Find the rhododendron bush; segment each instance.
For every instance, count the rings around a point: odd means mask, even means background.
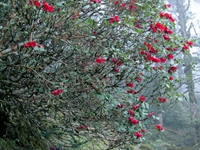
[[[7,118],[3,127],[6,132],[1,138],[8,139],[17,139],[15,143],[19,146],[31,148],[48,148],[59,144],[63,147],[77,147],[94,138],[105,140],[107,148],[119,147],[125,144],[134,144],[142,141],[152,128],[159,131],[165,131],[159,121],[153,122],[157,115],[150,110],[152,106],[168,105],[177,101],[182,94],[177,92],[180,82],[175,77],[179,60],[175,57],[180,53],[186,53],[192,45],[192,41],[180,38],[173,33],[176,21],[167,10],[170,4],[165,4],[158,0],[96,0],[68,1],[56,0],[52,1],[26,0],[17,1],[11,0],[11,3],[4,8],[5,18],[1,18],[0,49],[0,91],[1,95],[0,104],[0,110]],[[57,142],[57,138],[63,142]]]

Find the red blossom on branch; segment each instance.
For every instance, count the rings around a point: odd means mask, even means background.
[[[134,136],[138,137],[136,138],[141,138],[143,136],[140,132],[136,131],[134,134]]]
[[[140,96],[140,101],[143,102],[147,99],[143,96]]]
[[[46,2],[43,2],[43,10],[47,12],[52,12],[54,9],[54,7],[50,5]]]
[[[153,112],[152,112],[148,114],[148,117],[150,117],[156,114]]]
[[[126,83],[126,87],[127,86],[131,88],[135,87],[134,86],[134,85],[131,81],[130,83]]]
[[[167,57],[169,60],[173,59],[175,57],[171,54],[168,54]]]
[[[160,131],[164,131],[164,129],[161,124],[156,124],[156,128]]]
[[[166,98],[159,97],[158,100],[163,103],[166,103]]]
[[[106,62],[106,59],[102,57],[98,57],[95,61],[96,63],[101,64]]]
[[[135,114],[133,110],[128,110],[128,112],[127,110],[128,114],[132,115],[133,117]]]
[[[132,105],[133,110],[137,110],[140,106],[141,105],[137,104],[133,106]]]
[[[52,94],[56,96],[61,94],[63,91],[62,89],[58,89],[53,91],[52,90]]]
[[[101,2],[101,0],[90,0],[90,2],[96,3],[100,4]]]
[[[28,41],[25,45],[24,43],[24,47],[27,48],[32,47],[33,49],[36,45],[37,47],[37,45],[36,41]]]
[[[172,74],[173,73],[177,71],[175,70],[179,69],[175,66],[174,66],[170,67],[170,69],[168,71],[168,73]]]
[[[115,22],[119,22],[119,16],[117,15],[114,16],[109,19],[109,22],[110,24]]]

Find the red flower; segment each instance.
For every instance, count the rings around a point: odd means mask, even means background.
[[[121,3],[121,5],[124,9],[126,6],[126,4],[125,3]]]
[[[160,131],[164,131],[164,130],[161,124],[156,124],[156,128]]]
[[[153,112],[152,112],[148,114],[148,117],[150,117],[156,114]]]
[[[88,129],[88,127],[83,125],[82,125],[78,127],[76,127],[76,129],[81,130]]]
[[[160,12],[160,16],[161,18],[165,17],[165,12]]]
[[[117,73],[119,73],[120,69],[119,71],[119,68],[114,68],[114,71]]]
[[[173,73],[177,71],[175,70],[179,69],[175,66],[172,66],[168,71],[168,73],[172,74]]]
[[[136,131],[134,134],[134,136],[138,137],[136,138],[141,138],[143,136],[140,132]]]
[[[23,46],[26,48],[30,47],[34,48],[36,46],[36,42],[34,41],[30,41],[28,42]]]
[[[135,114],[133,110],[128,110],[128,112],[127,110],[128,114],[132,115],[133,117]]]
[[[37,0],[29,0],[29,4],[32,5],[37,6],[35,7],[40,7],[40,2]]]
[[[131,124],[135,124],[134,125],[138,124],[139,120],[138,120],[134,118],[131,120]]]
[[[115,5],[118,5],[119,3],[119,1],[117,1],[116,0]]]
[[[153,66],[152,69],[155,70],[157,69],[157,66]]]
[[[171,76],[170,75],[169,80],[173,80],[173,77]]]
[[[172,59],[174,58],[172,54],[169,54],[168,53],[167,58],[171,60]]]
[[[186,44],[190,46],[193,46],[193,41],[186,41],[185,45]]]
[[[164,34],[163,37],[164,39],[169,41],[170,40],[172,39],[168,36]]]
[[[161,57],[160,59],[161,63],[166,63],[166,59]]]
[[[52,90],[52,94],[56,96],[62,93],[64,91],[62,89],[58,89],[53,91]]]
[[[131,89],[126,91],[128,92],[127,93],[135,94],[139,93]]]
[[[164,4],[164,8],[170,8],[171,6],[171,4]]]
[[[143,79],[138,77],[137,80],[137,82],[141,82],[142,80]]]
[[[148,131],[144,129],[141,129],[142,134],[143,133]]]
[[[54,9],[54,7],[49,5],[47,2],[43,2],[43,10],[47,12],[52,12]]]
[[[100,5],[101,1],[102,0],[90,0],[90,2],[99,3]]]
[[[134,85],[131,81],[130,83],[126,83],[126,87],[127,86],[131,88],[135,87],[134,86]]]
[[[128,119],[130,122],[134,119],[132,116],[129,116]]]
[[[176,21],[175,20],[172,16],[171,14],[167,13],[166,12],[165,17],[171,21],[172,22]]]
[[[167,102],[166,101],[166,98],[163,98],[159,97],[158,100],[163,103]]]
[[[143,96],[140,96],[140,101],[143,102],[147,99]]]
[[[163,68],[163,66],[160,66],[159,69],[162,70]]]
[[[118,104],[117,107],[120,108],[124,108],[124,104]]]
[[[51,145],[50,150],[55,150],[55,148],[56,147],[52,146]]]
[[[122,62],[120,61],[118,61],[117,64],[117,66],[121,66]]]
[[[117,15],[114,16],[109,19],[109,22],[110,24],[115,22],[119,22],[119,16]]]
[[[135,110],[136,110],[141,106],[138,104],[135,105],[131,107]]]
[[[158,22],[155,24],[156,29],[157,28],[159,28],[159,31],[162,32],[165,30],[165,26],[162,24]]]
[[[99,57],[95,60],[97,64],[98,62],[99,64],[104,63],[106,62],[105,58],[101,57]]]
[[[111,62],[116,63],[117,63],[118,59],[117,58],[113,58],[111,61]]]
[[[187,44],[184,44],[184,46],[182,48],[183,51],[189,50],[189,48]]]
[[[95,35],[97,35],[97,32],[95,31],[91,32]]]
[[[159,58],[149,55],[147,59],[153,61],[151,62],[160,63],[161,61]]]

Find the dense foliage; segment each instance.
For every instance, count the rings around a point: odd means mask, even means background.
[[[1,137],[1,142],[5,146],[11,144],[5,141],[12,141],[13,145],[31,149],[47,148],[53,145],[59,145],[64,148],[77,148],[89,141],[96,139],[104,141],[107,148],[111,148],[138,143],[143,140],[149,129],[154,128],[160,131],[164,131],[161,123],[154,124],[151,120],[156,118],[156,114],[150,111],[152,106],[169,105],[179,100],[182,95],[175,91],[179,86],[180,79],[175,79],[175,74],[179,60],[174,58],[180,53],[186,53],[193,43],[174,34],[175,21],[171,14],[166,13],[171,4],[164,4],[157,0],[128,0],[124,1],[96,0],[69,1],[59,0],[44,2],[36,0],[25,0],[17,1],[12,0],[9,2],[0,2],[1,14],[6,17],[1,18],[0,35],[0,104],[1,121],[3,121]]]

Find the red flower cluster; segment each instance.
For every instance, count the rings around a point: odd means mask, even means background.
[[[137,82],[141,82],[142,80],[142,78],[138,77],[136,78]]]
[[[141,106],[138,104],[135,105],[131,107],[135,110],[136,110]]]
[[[114,71],[117,73],[120,71],[119,68],[114,68]]]
[[[170,41],[172,39],[170,37],[164,34],[163,36],[164,40],[166,40]]]
[[[167,47],[166,50],[169,51],[176,51],[177,49],[178,48],[173,48]]]
[[[127,86],[131,88],[135,87],[134,86],[134,85],[131,81],[130,83],[126,83],[126,87]]]
[[[106,59],[102,57],[98,57],[95,61],[97,63],[101,64],[106,62]]]
[[[54,7],[49,5],[47,2],[43,2],[43,10],[47,12],[52,12],[54,9]]]
[[[148,49],[150,53],[157,53],[157,51],[150,43],[146,42],[144,42],[144,44]]]
[[[173,77],[171,76],[170,75],[169,80],[173,80]]]
[[[37,45],[36,41],[28,41],[25,45],[24,43],[24,47],[27,48],[32,47],[33,49],[36,45],[37,47]]]
[[[160,12],[160,17],[162,18],[166,18],[170,20],[171,22],[175,22],[175,20],[172,16],[171,14],[163,12]]]
[[[119,22],[119,16],[117,15],[114,16],[109,19],[109,22],[110,24],[115,22]]]
[[[54,9],[54,7],[49,5],[47,2],[43,2],[43,10],[47,12],[52,12]],[[35,7],[40,7],[41,4],[40,1],[36,0],[29,0],[29,4],[32,5],[37,6]]]
[[[125,92],[133,94],[137,94],[139,92],[137,92],[132,89],[128,90]]]
[[[161,124],[156,124],[156,128],[160,131],[164,131],[164,130]]]
[[[173,59],[175,57],[171,54],[168,54],[167,57],[169,60]]]
[[[52,94],[56,96],[61,94],[63,91],[62,89],[58,89],[53,91],[52,90]]]
[[[170,8],[171,6],[171,4],[164,4],[164,8]]]
[[[156,114],[153,112],[152,112],[148,114],[148,117],[150,117]]]
[[[151,55],[147,55],[147,60],[157,63],[161,63],[161,59]]]
[[[124,104],[118,104],[117,107],[120,108],[124,108]]]
[[[167,102],[166,101],[166,98],[163,98],[159,97],[158,100],[163,103]]]
[[[143,133],[148,131],[144,129],[141,129],[142,134]]]
[[[55,150],[55,148],[56,147],[52,146],[51,145],[50,150]]]
[[[172,74],[173,73],[177,71],[175,70],[179,69],[175,66],[172,66],[168,71],[168,73]]]
[[[130,123],[135,125],[138,124],[139,120],[138,120],[133,117],[129,116],[128,119]]]
[[[35,7],[40,7],[41,4],[40,3],[38,0],[29,0],[29,4],[32,5],[37,6]]]
[[[143,102],[147,99],[143,96],[140,96],[140,101]]]
[[[163,32],[167,34],[173,34],[173,31],[169,30],[167,27],[162,24],[158,22],[155,24],[151,24],[150,27],[152,33],[154,33],[158,31],[159,32]]]
[[[90,2],[99,3],[100,5],[101,1],[102,0],[90,0]]]
[[[183,47],[182,48],[183,52],[187,50],[188,50],[190,49],[188,48],[193,46],[193,42],[191,41],[186,41]]]
[[[138,137],[136,138],[141,138],[143,136],[140,132],[136,131],[134,134],[134,136]]]
[[[135,114],[133,110],[128,110],[128,112],[127,110],[128,114],[132,115],[133,117]]]
[[[76,127],[76,129],[81,130],[88,129],[88,127],[83,125],[82,125],[78,127]]]
[[[117,65],[117,66],[121,66],[122,62],[116,58],[114,58],[110,61],[113,63]]]

